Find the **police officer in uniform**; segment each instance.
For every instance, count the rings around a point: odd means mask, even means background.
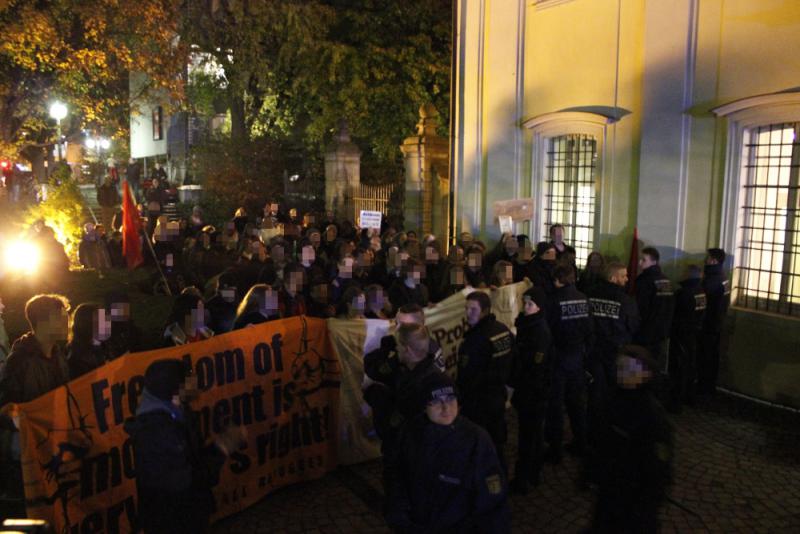
[[[491,314],[491,300],[486,293],[475,291],[466,296],[466,317],[469,327],[458,350],[458,370],[457,381],[462,397],[462,412],[464,416],[486,429],[495,445],[502,465],[506,465],[503,453],[503,447],[507,439],[507,429],[505,419],[505,410],[507,395],[506,387],[515,349],[514,337],[508,328]]]
[[[511,402],[518,414],[518,457],[515,470],[515,477],[509,485],[514,493],[527,494],[528,482],[538,486],[542,466],[544,438],[543,432],[552,371],[552,338],[546,318],[547,297],[543,288],[535,287],[526,291],[523,296],[523,311],[516,320],[515,324],[517,331],[517,347],[509,383],[514,389]]]
[[[620,347],[631,343],[639,325],[639,316],[636,301],[624,291],[628,281],[627,266],[617,262],[611,262],[606,268],[604,280],[600,280],[589,295],[589,299],[595,338],[595,344],[589,356],[589,371],[592,377],[589,389],[589,419],[591,435],[597,430],[598,418],[602,412],[610,390],[614,388],[616,383],[616,356]]]
[[[652,247],[647,247],[642,250],[641,257],[639,261],[640,273],[636,280],[636,299],[641,320],[640,326],[635,338],[636,343],[647,348],[651,355],[658,362],[658,374],[663,375],[667,369],[667,362],[669,338],[673,309],[673,290],[671,282],[662,272],[659,264],[660,256],[658,250]],[[655,382],[663,381],[663,377],[656,376]]]
[[[510,532],[510,523],[505,476],[491,439],[484,429],[459,414],[459,404],[453,379],[443,373],[435,373],[425,381],[425,412],[412,420],[404,427],[399,439],[397,455],[393,456],[390,467],[393,474],[386,517],[390,527],[400,533],[493,533],[500,534]]]
[[[552,386],[547,418],[546,433],[550,448],[547,453],[547,459],[553,463],[561,462],[563,434],[563,411],[566,404],[572,430],[573,440],[569,448],[577,455],[581,455],[585,452],[586,440],[586,385],[585,362],[587,350],[591,343],[592,329],[588,298],[575,288],[575,270],[569,264],[558,264],[554,271],[554,282],[556,289],[552,299],[552,304],[548,308],[548,322],[553,336],[555,357]]]
[[[724,270],[724,264],[727,255],[721,248],[710,248],[707,255],[702,285],[707,297],[707,308],[701,334],[701,349],[698,355],[698,391],[705,393],[714,393],[719,369],[721,333],[730,300],[730,283]]]
[[[675,306],[670,337],[669,370],[671,385],[671,394],[668,409],[676,413],[680,412],[682,403],[692,404],[695,391],[696,369],[696,351],[697,339],[702,326],[706,308],[706,295],[701,283],[701,271],[697,265],[689,265],[686,270],[686,276],[675,293]]]
[[[396,343],[394,336],[388,336],[384,339],[380,348],[366,355],[364,360],[365,378],[362,386],[364,398],[373,411],[373,420],[377,433],[381,440],[381,449],[384,459],[384,480],[385,490],[391,483],[388,462],[391,455],[395,453],[397,437],[403,424],[423,411],[425,405],[421,403],[421,385],[429,375],[442,372],[437,366],[433,355],[429,353],[430,345],[430,338],[428,330],[423,324],[405,323],[399,326],[396,333]]]

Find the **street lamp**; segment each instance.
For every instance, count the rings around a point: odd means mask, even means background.
[[[57,148],[58,157],[59,163],[62,159],[61,144],[62,133],[61,132],[61,120],[65,118],[67,114],[67,106],[63,103],[59,101],[56,101],[51,104],[49,111],[50,117],[56,120],[57,126],[58,143]]]

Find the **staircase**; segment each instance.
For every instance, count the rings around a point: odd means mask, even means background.
[[[84,199],[84,207],[83,212],[84,218],[84,222],[94,222],[96,225],[99,221],[100,215],[100,207],[97,201],[97,192],[95,184],[79,184],[79,188]]]

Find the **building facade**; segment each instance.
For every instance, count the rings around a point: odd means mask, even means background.
[[[660,249],[664,270],[676,281],[686,264],[702,262],[706,248],[720,246],[730,254],[732,305],[727,322],[721,384],[734,390],[774,402],[800,407],[800,138],[800,10],[800,1],[778,0],[458,0],[454,28],[454,141],[451,149],[456,228],[493,240],[501,233],[492,208],[494,201],[533,197],[534,211],[531,221],[515,221],[515,232],[528,234],[534,242],[546,237],[549,224],[564,223],[568,240],[577,247],[579,262],[594,249],[626,261],[634,227],[643,243]]]

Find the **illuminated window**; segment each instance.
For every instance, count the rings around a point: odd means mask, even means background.
[[[742,158],[738,243],[740,257],[734,281],[736,288],[736,306],[800,317],[800,123],[782,123],[755,127],[744,132]]]
[[[564,226],[564,241],[575,248],[577,265],[584,265],[594,246],[595,224],[597,153],[597,141],[594,136],[585,134],[568,134],[550,138],[547,150],[544,195],[544,214],[541,231],[542,239],[549,239],[549,229],[551,225],[559,223]]]

